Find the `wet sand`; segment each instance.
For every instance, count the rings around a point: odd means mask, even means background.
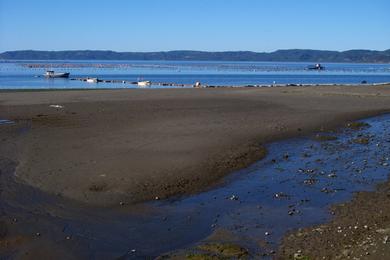
[[[316,87],[239,88],[203,89],[157,89],[65,91],[0,92],[0,119],[14,120],[15,124],[2,125],[0,155],[18,163],[16,173],[18,180],[47,192],[86,203],[103,206],[131,203],[174,195],[197,192],[217,183],[220,178],[235,169],[242,168],[263,157],[265,153],[262,144],[283,138],[300,135],[325,128],[331,128],[342,125],[347,121],[390,111],[390,86],[361,86],[351,87],[324,86]],[[61,105],[56,108],[49,105]]]
[[[389,207],[390,199],[390,181],[380,185],[375,192],[360,192],[356,194],[351,202],[336,205],[332,207],[332,211],[335,216],[333,220],[328,223],[298,230],[290,233],[284,238],[276,259],[309,259],[389,259],[390,253],[389,242],[390,244],[390,211]]]

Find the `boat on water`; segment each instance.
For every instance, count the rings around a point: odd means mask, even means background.
[[[89,83],[98,83],[100,80],[97,78],[87,78],[85,81]]]
[[[151,81],[138,81],[137,85],[141,87],[151,86],[149,85],[151,85]]]
[[[68,78],[70,74],[71,73],[55,73],[54,71],[50,70],[48,70],[44,75],[45,77],[50,78]]]
[[[308,66],[307,69],[308,70],[323,70],[326,68],[324,67],[319,63],[316,63],[318,64]]]

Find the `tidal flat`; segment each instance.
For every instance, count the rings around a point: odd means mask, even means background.
[[[373,189],[374,184],[387,179],[388,119],[386,115],[362,121],[357,128],[352,120],[389,112],[390,94],[387,86],[351,87],[326,87],[254,89],[109,90],[92,91],[6,92],[1,95],[1,118],[15,123],[0,125],[2,145],[0,149],[1,159],[2,251],[4,256],[56,256],[66,258],[142,258],[207,255],[214,258],[221,254],[240,253],[240,257],[274,256],[285,233],[292,230],[329,221],[331,216],[327,209],[332,204],[352,198],[353,192]],[[369,142],[357,143],[353,140],[367,137]],[[315,136],[337,136],[316,140]]]

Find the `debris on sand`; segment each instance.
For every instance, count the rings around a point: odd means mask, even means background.
[[[52,104],[54,105],[49,105],[49,107],[60,109],[64,108],[64,106],[60,105],[56,105]]]
[[[102,192],[106,190],[107,190],[107,184],[103,183],[99,183],[101,184],[93,184],[89,187],[89,191],[94,192]]]

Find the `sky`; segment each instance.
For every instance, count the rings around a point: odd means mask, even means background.
[[[260,52],[268,52],[280,49],[314,49],[331,50],[370,49],[381,50],[390,49],[390,0],[384,0],[200,0],[65,0],[0,0],[0,51],[33,49],[38,50],[83,50],[148,51],[191,50],[218,51],[230,51],[245,50]]]

